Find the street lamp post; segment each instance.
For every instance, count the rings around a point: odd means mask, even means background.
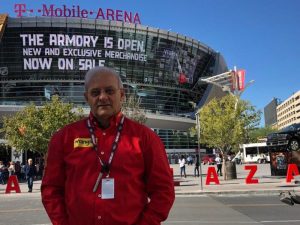
[[[200,180],[201,192],[203,189],[203,185],[202,170],[201,156],[200,141],[200,121],[199,119],[200,115],[200,111],[199,111],[194,115],[196,115],[196,119],[197,131],[198,147],[199,162],[200,170]]]
[[[242,93],[244,92],[247,87],[254,83],[254,80],[252,80],[246,84],[244,85],[245,74],[244,70],[237,71],[236,67],[234,67],[234,70],[231,70],[227,72],[210,77],[201,79],[201,81],[208,83],[210,83],[219,87],[225,92],[225,91],[229,93],[233,96],[235,97],[235,103],[234,112],[236,112],[237,108],[238,102]],[[199,111],[194,115],[196,115],[197,125],[198,143],[198,147],[200,155],[201,155],[200,150],[200,124]],[[201,190],[203,190],[202,175],[202,169],[201,164],[200,162],[201,180]],[[242,75],[238,74],[242,71]]]

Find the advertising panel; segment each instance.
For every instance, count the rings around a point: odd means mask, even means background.
[[[28,34],[20,33],[20,38],[22,43],[23,67],[24,70],[51,70],[53,66],[61,70],[88,70],[96,66],[104,66],[106,59],[117,59],[142,62],[147,62],[147,56],[145,53],[145,45],[143,40],[129,39],[105,36],[101,42],[99,36],[89,35],[81,35],[73,34],[75,35],[53,33],[47,34]]]
[[[287,151],[278,151],[276,152],[271,152],[270,155],[271,175],[276,176],[286,176],[288,167],[288,164],[294,164],[298,165],[299,170],[300,168],[300,152],[298,151],[291,151],[293,152]]]

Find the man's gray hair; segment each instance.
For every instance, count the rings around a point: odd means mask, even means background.
[[[95,67],[89,70],[88,70],[85,76],[85,91],[87,91],[88,87],[88,85],[91,79],[96,75],[107,73],[111,74],[117,78],[118,82],[119,88],[123,88],[123,83],[119,75],[114,69],[107,67]]]

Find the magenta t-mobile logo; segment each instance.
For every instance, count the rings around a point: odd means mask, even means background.
[[[26,4],[15,4],[14,9],[15,9],[15,13],[17,13],[17,17],[19,17],[23,16],[23,13],[27,12],[26,8]],[[30,10],[31,12],[34,10]]]

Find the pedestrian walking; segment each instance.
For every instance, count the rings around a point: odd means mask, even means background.
[[[186,179],[186,171],[185,166],[186,162],[185,157],[184,155],[181,155],[181,158],[179,160],[180,172],[180,176],[183,177],[183,175]]]
[[[189,155],[187,158],[187,163],[188,165],[192,165],[193,164],[193,160],[191,156]]]
[[[36,169],[34,165],[33,166],[33,161],[30,157],[28,160],[28,164],[26,164],[25,169],[25,174],[28,185],[28,192],[32,192],[33,186],[34,177],[36,176]]]
[[[9,176],[11,176],[15,174],[15,164],[12,160],[9,164],[8,170],[9,174]]]
[[[17,161],[15,164],[15,174],[20,182],[21,179],[21,166],[20,161]]]
[[[194,177],[197,177],[195,176],[199,177],[200,175],[199,170],[200,162],[199,157],[197,154],[196,159],[194,170]]]
[[[3,184],[4,186],[5,182],[5,170],[6,168],[3,162],[4,161],[0,161],[0,180],[1,184]]]
[[[36,179],[38,180],[39,179],[40,169],[40,164],[38,163],[35,164],[36,172]]]
[[[41,161],[39,169],[39,174],[38,175],[40,179],[42,179],[44,172],[44,163],[45,162]]]
[[[42,201],[52,223],[56,225],[81,225],[92,224],[115,225],[160,225],[167,217],[175,198],[173,178],[167,158],[164,146],[157,134],[147,127],[127,118],[121,111],[121,105],[125,98],[125,94],[122,82],[119,75],[112,69],[105,67],[96,67],[87,72],[85,79],[85,98],[91,109],[89,116],[66,126],[54,134],[50,142],[41,187]]]
[[[218,154],[216,158],[215,157],[215,161],[217,165],[217,174],[221,176],[222,176],[222,158],[221,154]]]
[[[26,177],[25,172],[26,165],[23,163],[21,163],[21,179],[22,181],[26,181]]]

